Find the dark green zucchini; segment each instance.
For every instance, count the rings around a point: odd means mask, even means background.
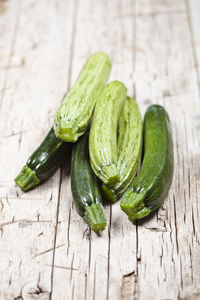
[[[97,179],[90,165],[89,159],[88,140],[88,132],[84,135],[73,145],[71,164],[71,183],[72,193],[76,209],[79,215],[88,223],[92,230],[98,233],[105,229],[107,223],[102,203],[102,200],[100,192],[100,188],[98,184]]]
[[[162,205],[170,187],[173,175],[173,166],[174,162],[173,157],[173,143],[169,123],[169,118],[167,113],[163,107],[159,105],[152,105],[146,110],[144,121],[144,160],[139,174],[125,193],[122,198],[120,205],[122,210],[128,215],[129,219],[133,222],[138,219],[140,219],[150,214],[154,210],[158,208]]]
[[[47,135],[44,140],[41,144],[34,152],[30,157],[27,162],[25,166],[24,166],[19,174],[15,179],[16,184],[24,191],[28,191],[37,185],[41,182],[49,178],[58,168],[63,162],[66,156],[67,150],[71,147],[71,143],[65,143],[56,137],[53,128],[52,128]]]

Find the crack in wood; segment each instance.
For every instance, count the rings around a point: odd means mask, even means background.
[[[20,132],[19,136],[18,145],[18,149],[19,151],[21,146],[22,140],[22,134]]]
[[[88,242],[89,240],[89,244],[88,259],[88,271],[90,271],[91,257],[91,228],[89,228],[89,238]]]
[[[138,227],[138,223],[136,220],[136,259],[135,268],[135,272],[134,276],[135,274],[134,286],[133,295],[133,299],[136,300],[138,299],[138,285],[137,287],[138,279],[138,260],[139,254],[138,256],[139,252],[139,238]]]
[[[111,204],[109,205],[110,209],[110,216],[109,220],[108,233],[108,254],[107,258],[108,256],[107,263],[107,289],[106,300],[109,300],[109,293],[110,277],[110,258],[111,250],[110,252],[111,248],[110,250],[111,242],[111,234],[112,218],[112,206]]]
[[[175,10],[166,11],[158,10],[153,12],[145,13],[130,13],[114,15],[105,16],[105,15],[103,16],[104,20],[107,18],[109,18],[109,20],[119,20],[123,18],[127,19],[132,18],[130,19],[148,18],[154,18],[158,16],[164,16],[179,15],[183,15],[186,13],[184,9],[173,9]],[[93,19],[94,17],[95,20],[99,18],[100,20],[102,17],[102,15],[98,16],[99,15],[91,15],[91,19]],[[82,18],[83,21],[86,19]]]
[[[4,205],[1,199],[0,200],[0,213],[3,211],[4,207]]]
[[[52,192],[51,192],[47,205],[50,206],[52,202],[52,196],[53,198]]]
[[[45,292],[37,285],[35,291],[31,291],[27,293],[30,295],[38,295],[42,293],[47,293]]]
[[[75,282],[73,282],[72,289],[72,300],[74,300],[75,286]]]
[[[122,277],[121,294],[121,298],[124,299],[133,299],[134,295],[134,291],[133,289],[135,281],[135,275],[136,277],[135,271],[132,271],[132,272],[125,274]]]
[[[175,230],[175,234],[176,248],[178,255],[179,253],[179,248],[178,237],[178,233],[177,224],[178,224],[177,220],[176,207],[176,203],[175,196],[173,193],[173,198],[174,214],[174,218]],[[172,243],[173,245],[173,242]]]
[[[57,237],[58,220],[59,214],[60,197],[61,193],[62,177],[62,173],[63,169],[61,166],[60,173],[60,178],[58,194],[57,206],[56,213],[56,221],[54,231],[54,242],[52,252],[53,250],[52,262],[51,279],[51,287],[49,299],[50,300],[52,299],[53,287],[53,282],[54,270],[55,254],[56,245]]]
[[[74,257],[74,251],[73,253],[71,263],[70,277],[70,284],[72,280],[72,274],[74,267],[73,269]]]
[[[35,255],[34,257],[37,257],[43,255],[52,251],[55,249],[61,248],[62,247],[66,245],[66,243],[62,243],[64,244],[59,245],[54,248],[54,247],[51,248],[41,252]]]
[[[84,271],[77,268],[72,267],[74,268],[70,267],[72,266],[69,267],[57,265],[54,264],[54,268],[56,268],[60,269],[67,270],[71,271],[73,268],[73,271],[78,271],[84,273]],[[52,265],[48,264],[46,264],[47,266],[52,267]]]
[[[22,227],[22,228],[26,226],[27,225],[32,225],[34,223],[52,223],[52,221],[48,220],[31,220],[25,219],[15,220],[14,217],[14,215],[12,221],[3,223],[0,224],[0,227],[1,229],[6,226],[11,225],[17,224],[21,225],[18,227]]]
[[[84,290],[85,288],[84,295],[84,300],[87,300],[87,273],[84,274],[85,278],[85,285]]]
[[[135,275],[135,271],[134,270],[131,272],[123,275],[124,279],[126,277],[131,277],[129,276]]]
[[[167,232],[166,227],[150,227],[144,226],[144,228],[154,232],[166,232],[166,230]]]
[[[2,135],[1,138],[4,139],[5,139],[16,136],[21,135],[30,131],[34,129],[28,129],[30,130],[25,130],[17,132],[13,132],[9,134],[5,135]]]
[[[192,206],[192,229],[193,229],[192,231],[194,238],[196,234],[195,224],[194,215],[194,211]]]
[[[71,208],[70,208],[68,217],[68,221],[67,234],[67,255],[68,257],[70,246],[70,228],[71,214]]]
[[[93,300],[95,300],[96,296],[96,263],[95,261],[94,270],[93,285]]]

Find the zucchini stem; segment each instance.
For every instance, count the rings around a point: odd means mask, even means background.
[[[18,176],[14,179],[15,183],[24,191],[26,191],[32,188],[40,183],[40,181],[37,177],[35,171],[31,170],[26,164],[22,169]]]
[[[77,141],[79,136],[77,132],[78,132],[78,127],[73,124],[70,122],[65,122],[66,124],[62,126],[54,126],[55,133],[57,137],[64,141],[71,142],[75,142]]]
[[[104,230],[107,224],[106,219],[106,218],[103,207],[101,203],[94,203],[90,206],[87,206],[85,209],[85,213],[83,219],[86,221],[93,231],[97,233],[97,234]]]
[[[116,166],[114,165],[116,164],[112,164],[108,166],[103,166],[101,170],[101,175],[104,174],[105,174],[104,177],[108,179],[107,180],[106,184],[113,184],[111,185],[115,184],[120,181],[120,176],[119,171],[118,171]]]
[[[102,188],[102,194],[105,198],[106,199],[107,199],[113,203],[115,203],[117,200],[117,196],[114,190],[115,189],[110,188],[110,187],[103,183]]]
[[[133,193],[130,189],[122,198],[122,200],[120,204],[121,209],[128,215],[130,221],[133,222],[146,216],[150,214],[151,210],[151,209],[146,207],[144,201],[144,200],[146,196],[146,191],[144,191],[140,193]]]

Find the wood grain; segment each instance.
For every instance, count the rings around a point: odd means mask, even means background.
[[[126,0],[100,1],[86,0],[64,1],[60,0],[38,1],[13,0],[0,2],[0,133],[1,137],[0,148],[1,167],[0,180],[0,299],[51,299],[106,300],[116,299],[195,300],[200,299],[200,206],[199,202],[200,194],[200,141],[199,137],[200,121],[200,40],[199,36],[200,20],[200,4],[198,0]],[[152,216],[136,225],[132,225],[125,214],[120,211],[119,203],[105,206],[109,226],[100,237],[94,234],[77,214],[73,205],[70,184],[70,168],[69,164],[41,186],[27,193],[23,193],[13,184],[13,179],[35,147],[39,145],[52,123],[54,114],[65,92],[72,86],[87,56],[96,51],[104,51],[111,56],[113,64],[110,80],[121,80],[126,84],[129,94],[136,97],[143,115],[149,104],[158,103],[165,106],[170,116],[174,143],[175,169],[173,183],[164,205]]]
[[[51,289],[52,266],[55,234],[57,223],[57,210],[59,195],[60,171],[55,174],[49,181],[29,193],[22,193],[13,183],[13,179],[31,153],[42,140],[52,123],[54,112],[67,88],[67,71],[69,67],[69,46],[71,39],[72,19],[70,13],[72,4],[54,1],[50,3],[30,1],[14,1],[16,16],[15,26],[10,28],[14,33],[15,38],[11,45],[9,64],[6,84],[7,88],[1,101],[0,131],[1,135],[0,153],[2,170],[0,180],[1,210],[1,241],[0,245],[2,258],[0,264],[0,294],[2,299],[13,299],[19,297],[26,299],[32,299],[35,294],[41,294],[42,299],[48,299]],[[11,11],[5,2],[5,25],[12,17],[13,11]],[[4,51],[7,52],[7,46]],[[19,68],[13,67],[19,65]]]

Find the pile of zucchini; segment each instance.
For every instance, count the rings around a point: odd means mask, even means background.
[[[88,223],[92,230],[98,233],[104,230],[107,223],[102,198],[114,203],[121,198],[120,208],[128,215],[129,220],[133,222],[146,216],[162,205],[171,184],[173,173],[173,145],[168,114],[161,105],[153,105],[148,108],[144,117],[144,126],[138,106],[135,100],[127,95],[127,90],[123,83],[118,81],[113,81],[106,85],[111,69],[111,59],[104,53],[96,53],[89,57],[81,71],[77,81],[62,102],[55,115],[54,124],[42,143],[30,157],[15,180],[16,184],[24,191],[28,191],[50,177],[67,159],[71,159],[71,183],[72,193],[76,209],[79,215]]]

